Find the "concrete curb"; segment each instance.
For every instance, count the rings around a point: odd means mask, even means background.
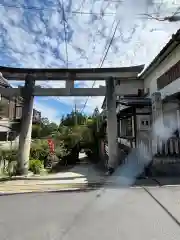
[[[80,176],[68,177],[54,177],[50,178],[46,177],[24,177],[26,176],[22,177],[19,176],[15,177],[17,176],[13,177],[15,176],[11,177],[6,177],[0,178],[0,182],[9,181],[24,180],[40,180],[44,181],[59,180],[69,180],[78,179],[85,178],[84,176]],[[103,175],[102,178],[104,177]]]
[[[72,184],[73,187],[69,187],[60,189],[58,189],[58,183],[57,185],[57,189],[43,189],[43,186],[42,189],[34,189],[18,191],[18,190],[14,192],[0,192],[0,196],[16,195],[25,194],[34,194],[53,193],[61,193],[80,192],[87,192],[100,189],[100,188],[104,187],[111,188],[120,187],[118,184],[117,186],[112,182],[108,181],[105,181],[101,182],[92,182],[88,183],[85,185],[80,186],[80,184]],[[143,186],[129,186],[129,188],[143,188]],[[121,186],[121,188],[127,188],[127,186]],[[41,186],[45,185],[48,186],[45,184],[41,185]],[[160,184],[159,187],[162,187]],[[155,179],[151,179],[154,180],[155,182]]]
[[[99,189],[97,188],[93,188],[94,187],[90,188],[70,188],[58,190],[41,190],[43,191],[38,190],[30,191],[30,190],[26,192],[11,192],[13,193],[5,192],[0,192],[0,197],[5,196],[15,195],[30,194],[38,194],[53,193],[63,193],[78,192],[87,192]]]
[[[22,190],[20,189],[22,185],[19,185],[19,190],[16,190],[11,192],[4,190],[6,191],[0,191],[0,196],[4,196],[13,195],[22,194],[39,193],[53,193],[57,192],[58,193],[62,192],[66,193],[71,192],[86,192],[94,190],[101,188],[104,184],[105,183],[94,182],[90,182],[92,183],[82,184],[68,184],[72,186],[71,187],[61,188],[63,189],[59,188],[58,189],[58,185],[62,185],[61,184],[57,184],[57,187],[57,188],[52,189],[54,188],[49,187],[50,189],[43,189],[43,185],[48,186],[48,184],[42,184],[42,189],[33,189],[33,187],[32,185],[32,189],[28,189],[28,187],[27,188],[27,190]],[[23,186],[28,186],[27,184]],[[18,187],[18,185],[15,186]],[[54,185],[56,185],[55,183]],[[66,185],[65,183],[64,185]]]
[[[76,178],[83,178],[83,176],[77,176],[73,177],[66,177],[62,178],[64,177],[60,178],[56,177],[51,178],[43,177],[10,177],[0,178],[0,182],[9,181],[24,180],[40,180],[44,181],[55,180],[72,180]]]

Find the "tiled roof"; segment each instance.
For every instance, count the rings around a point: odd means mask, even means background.
[[[154,70],[155,66],[157,66],[162,61],[164,60],[161,58],[164,58],[170,54],[176,46],[177,47],[180,43],[180,29],[174,34],[173,34],[171,38],[168,42],[162,49],[149,65],[149,67],[148,65],[140,75],[139,77],[141,78],[145,78],[150,72]]]

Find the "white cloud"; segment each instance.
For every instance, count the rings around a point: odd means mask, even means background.
[[[48,107],[47,104],[43,104],[36,101],[34,103],[34,108],[38,110],[39,111],[41,111],[41,116],[43,117],[47,117],[47,113],[48,114],[48,118],[49,120],[58,124],[60,123],[60,118],[58,113],[58,109],[54,109],[53,107]]]
[[[85,0],[82,4],[82,0],[75,1],[64,1],[64,6],[66,13],[66,22],[68,57],[70,67],[99,67],[100,62],[104,55],[108,44],[111,38],[117,22],[120,21],[113,41],[104,62],[103,67],[117,67],[144,64],[148,65],[169,39],[174,32],[179,28],[179,23],[160,22],[153,20],[148,20],[140,18],[139,14],[144,13],[157,13],[161,16],[171,15],[180,5],[180,0],[162,0],[160,5],[159,1],[143,0],[127,0],[122,2]],[[29,6],[27,1],[19,0],[19,5],[7,0],[0,7],[0,26],[1,34],[0,49],[6,56],[9,60],[5,62],[0,58],[1,63],[5,65],[18,65],[22,67],[53,67],[61,68],[66,66],[66,56],[64,26],[62,20],[62,11],[56,1],[51,1],[31,2]],[[78,107],[81,108],[87,98],[62,97],[53,99],[71,106],[76,102]],[[85,109],[86,112],[93,111],[96,106],[100,107],[104,97],[90,98]],[[36,83],[46,87],[64,87],[64,81],[44,81]],[[78,82],[84,87],[90,87],[94,83],[92,82]],[[83,12],[93,12],[98,14],[87,14],[73,13],[74,11]],[[104,84],[104,82],[96,81],[94,88]],[[14,4],[20,6],[16,8],[10,8],[9,6]],[[32,8],[33,3],[40,10]],[[30,7],[30,9],[23,8],[23,6]],[[42,110],[46,114],[43,108],[43,104],[41,104]],[[99,14],[104,12],[104,16]],[[48,116],[51,118],[49,110]]]

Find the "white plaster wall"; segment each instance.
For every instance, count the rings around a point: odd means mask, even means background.
[[[177,79],[163,88],[163,89],[160,90],[162,98],[163,99],[167,96],[171,95],[177,92],[180,92],[180,78]]]
[[[150,96],[153,92],[157,91],[157,79],[180,60],[180,44],[163,62],[159,64],[159,66],[148,75],[144,80],[144,86],[145,88],[149,88],[150,92]],[[172,85],[174,85],[172,88],[176,89],[177,86],[179,86],[179,83],[175,82],[173,82]]]
[[[176,112],[179,107],[178,103],[172,102],[166,102],[168,103],[164,103],[163,106],[163,112],[166,113],[172,112]]]
[[[120,95],[122,96],[128,94],[136,94],[138,93],[138,89],[143,89],[144,87],[144,81],[140,80],[128,80],[128,79],[125,81],[123,81],[119,84],[121,85],[116,85],[116,94],[120,96]]]
[[[0,149],[17,149],[19,145],[19,137],[17,137],[14,141],[10,142],[12,141],[1,141],[0,144]]]
[[[164,120],[167,124],[168,121],[168,125],[169,125],[171,121],[171,125],[172,123],[174,127],[178,127],[178,123],[179,115],[178,117],[179,111],[176,111],[179,109],[179,105],[177,103],[173,103],[170,102],[163,104],[163,114]]]
[[[149,122],[150,125],[150,122],[150,116],[148,115],[138,115],[136,116],[137,126],[137,131],[150,131],[150,126],[151,125],[147,126],[142,126],[141,122],[142,120],[147,121]]]

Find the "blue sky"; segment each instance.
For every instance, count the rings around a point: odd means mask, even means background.
[[[43,0],[1,0],[0,3],[0,65],[6,66],[39,68],[37,67],[50,67],[59,68],[68,66],[69,68],[88,67],[98,67],[105,52],[106,47],[112,36],[116,23],[120,21],[113,41],[103,65],[103,67],[117,67],[143,64],[148,65],[170,38],[173,33],[178,29],[179,23],[160,22],[140,17],[139,14],[146,13],[162,16],[172,15],[180,5],[180,0],[128,0],[124,1],[114,0],[63,0]],[[76,102],[77,108],[81,110],[87,98],[69,97],[55,97],[37,98],[36,96],[34,106],[41,111],[43,116],[47,117],[52,121],[59,122],[61,116],[71,111]],[[100,109],[103,100],[103,97],[90,97],[85,109],[85,113],[91,113],[97,105]],[[56,81],[43,81],[36,84],[46,87],[59,87],[64,86],[64,82]],[[94,82],[82,82],[82,87],[91,87]],[[64,23],[66,28],[67,48],[67,53],[66,50],[64,27]],[[104,82],[96,81],[95,88],[100,85],[104,85]],[[63,16],[62,3],[65,11],[65,22]],[[16,86],[21,83],[12,81],[11,83]],[[76,81],[76,87],[80,87],[80,83]]]

